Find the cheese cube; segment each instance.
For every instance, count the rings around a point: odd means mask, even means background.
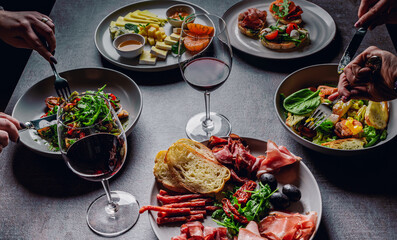
[[[148,35],[149,37],[153,37],[154,39],[155,36],[156,28],[152,27],[150,27],[148,31]]]
[[[172,33],[170,36],[171,39],[175,41],[179,41],[180,37],[180,35],[175,33]]]
[[[180,28],[173,28],[173,33],[178,34],[180,34],[182,29]]]
[[[149,43],[151,46],[155,45],[155,39],[152,37],[148,37],[147,39]]]
[[[139,60],[139,64],[145,64],[152,65],[156,64],[157,57],[153,56],[149,51],[144,50],[140,56]]]
[[[167,57],[168,52],[167,50],[163,50],[159,49],[154,46],[151,49],[150,53],[154,55],[159,58],[164,59]]]
[[[169,45],[173,45],[177,43],[178,41],[171,39],[170,35],[169,37],[168,35],[164,40],[165,43]]]
[[[156,43],[155,47],[162,50],[171,50],[172,46],[167,44],[163,42],[156,42]]]
[[[161,41],[163,40],[162,35],[163,34],[159,31],[158,31],[155,33],[156,37],[155,36],[156,40]]]

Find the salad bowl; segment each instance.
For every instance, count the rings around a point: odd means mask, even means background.
[[[283,126],[294,140],[306,147],[318,152],[329,155],[344,156],[350,156],[359,155],[374,151],[394,138],[397,134],[397,115],[395,114],[397,111],[397,100],[391,101],[389,103],[389,119],[387,127],[387,135],[386,139],[372,146],[356,150],[347,150],[330,148],[316,144],[302,137],[295,132],[290,127],[286,125],[286,115],[283,106],[283,100],[282,95],[286,96],[286,97],[299,90],[310,87],[316,87],[320,85],[332,85],[337,86],[339,78],[339,74],[337,72],[337,64],[320,64],[318,65],[309,66],[298,70],[292,73],[285,78],[278,87],[274,96],[274,105],[277,116]]]
[[[128,120],[124,125],[125,132],[127,136],[131,133],[139,118],[141,113],[143,104],[141,91],[136,83],[128,76],[115,70],[103,68],[79,68],[60,73],[61,76],[68,80],[71,90],[81,93],[89,90],[96,91],[106,85],[103,91],[107,93],[113,93],[120,101],[122,108],[126,110],[129,114]],[[53,85],[54,77],[50,76],[38,82],[26,91],[17,102],[12,112],[12,116],[22,122],[26,122],[40,117],[47,112],[45,100],[50,96],[57,96]],[[51,150],[47,141],[43,140],[38,134],[36,130],[31,129],[20,133],[20,139],[21,143],[33,151],[46,157],[62,159],[60,151]]]

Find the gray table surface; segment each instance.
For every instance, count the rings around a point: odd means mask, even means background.
[[[315,239],[397,239],[397,207],[395,170],[397,166],[395,151],[397,140],[393,141],[375,154],[353,158],[339,158],[316,153],[298,144],[289,136],[276,117],[273,102],[274,91],[287,74],[302,67],[320,63],[337,62],[353,33],[359,1],[355,0],[341,1],[316,0],[312,2],[327,10],[337,23],[337,34],[330,46],[314,56],[294,61],[281,62],[258,59],[240,52],[234,51],[234,64],[228,81],[212,94],[212,110],[226,115],[231,121],[234,133],[265,140],[270,139],[288,148],[303,159],[316,178],[323,198],[323,215],[319,231]],[[139,84],[143,94],[144,106],[140,120],[128,139],[129,148],[128,159],[122,170],[111,181],[111,189],[128,191],[136,196],[141,205],[149,204],[150,189],[154,181],[152,170],[155,154],[180,138],[185,137],[184,129],[188,118],[204,109],[203,96],[183,82],[178,70],[159,73],[143,73],[120,70],[102,59],[94,46],[93,37],[96,26],[108,13],[133,1],[81,0],[77,1],[57,0],[50,16],[56,24],[58,71],[84,67],[106,67],[116,69],[126,73]],[[0,156],[0,239],[91,239],[102,238],[91,231],[85,223],[85,214],[89,203],[104,192],[100,184],[86,181],[73,174],[62,161],[44,158],[30,151],[25,146],[11,143]],[[16,102],[27,89],[40,80],[51,75],[51,68],[35,51],[30,58],[8,105],[5,112],[10,114]],[[395,53],[386,28],[382,26],[367,34],[359,50],[375,45]],[[122,239],[156,239],[145,212],[131,230],[117,238]],[[221,14],[238,1],[234,0],[224,1],[196,0],[192,1],[213,13]]]

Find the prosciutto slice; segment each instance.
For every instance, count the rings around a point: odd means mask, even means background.
[[[257,177],[264,173],[273,172],[278,169],[285,166],[289,165],[301,160],[301,158],[291,153],[286,147],[282,146],[277,146],[273,141],[269,140],[267,143],[267,147],[266,158],[262,159],[257,173]]]
[[[317,217],[317,213],[312,211],[305,215],[298,213],[290,213],[275,211],[273,211],[265,218],[259,223],[259,231],[262,236],[268,239],[275,240],[308,240],[314,232],[316,225]]]
[[[246,227],[247,228],[240,228],[239,233],[237,240],[268,240],[265,238],[261,237],[259,231],[257,223],[253,221],[250,221]]]

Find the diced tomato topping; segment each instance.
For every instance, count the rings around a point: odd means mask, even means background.
[[[87,135],[83,132],[80,132],[79,137],[80,139],[85,137]]]
[[[72,135],[73,133],[73,129],[72,128],[68,130],[67,133],[68,135]],[[73,127],[73,124],[69,124],[66,126]]]
[[[116,100],[116,96],[114,94],[110,93],[109,95],[112,99],[113,101]]]
[[[287,26],[286,33],[290,34],[292,30],[297,29],[298,29],[298,27],[296,23],[289,23]]]
[[[272,32],[267,34],[266,36],[265,34],[265,38],[268,40],[273,40],[277,38],[278,34],[278,30],[276,30]]]

